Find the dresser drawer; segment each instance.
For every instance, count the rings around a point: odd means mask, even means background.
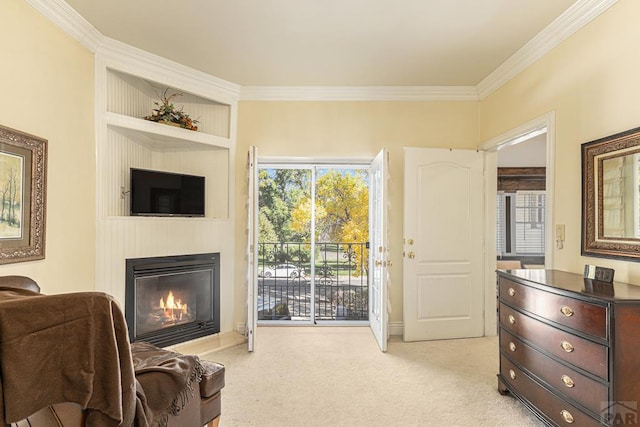
[[[533,346],[551,354],[558,358],[608,381],[608,347],[574,335],[532,318],[509,307],[500,302],[499,318],[501,326],[515,336]]]
[[[558,397],[536,382],[521,370],[513,363],[503,355],[501,355],[500,362],[500,373],[503,380],[508,386],[511,389],[523,399],[529,402],[559,426],[600,426],[601,424],[595,419]]]
[[[599,414],[602,403],[608,401],[608,386],[571,369],[532,348],[502,328],[500,334],[500,343],[501,351],[513,362],[517,365],[524,368],[534,376],[540,379],[552,387],[560,394],[568,397],[584,406],[595,414]]]
[[[607,307],[560,295],[516,283],[500,276],[499,285],[499,294],[501,300],[513,307],[521,309],[582,332],[603,339],[608,339],[607,314]]]

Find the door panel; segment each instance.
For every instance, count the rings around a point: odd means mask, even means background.
[[[386,150],[382,150],[371,163],[369,197],[370,201],[369,216],[370,223],[369,228],[370,242],[369,259],[370,283],[369,314],[370,327],[382,352],[387,351],[388,325],[387,297],[388,289],[388,262],[389,258],[388,247],[387,216],[387,183],[388,179],[387,156]]]
[[[469,318],[469,306],[464,299],[460,299],[458,295],[464,295],[468,293],[469,289],[469,281],[468,275],[433,275],[429,276],[425,275],[418,278],[418,319],[425,320],[455,318]]]
[[[468,211],[470,172],[468,168],[453,164],[443,163],[437,163],[418,166],[418,186],[421,190],[418,195],[418,213],[420,217],[418,234],[422,237],[418,240],[419,248],[418,253],[421,257],[421,262],[465,262],[469,257],[469,247],[457,243],[464,241],[470,232],[470,215]],[[432,224],[455,224],[455,226],[439,227],[433,227]],[[456,206],[456,209],[439,209],[446,206]],[[436,246],[432,242],[442,242]]]
[[[247,202],[248,222],[248,227],[247,232],[248,236],[247,253],[248,264],[247,283],[247,320],[245,333],[247,338],[247,348],[249,352],[254,351],[255,343],[255,334],[257,327],[257,286],[258,280],[257,276],[258,242],[258,170],[257,157],[258,151],[256,147],[251,146],[248,153],[247,164],[248,198]]]
[[[408,341],[481,336],[484,330],[483,318],[484,304],[483,275],[484,207],[483,154],[470,150],[455,150],[407,148],[405,152],[405,256],[403,268],[404,278],[404,339]]]

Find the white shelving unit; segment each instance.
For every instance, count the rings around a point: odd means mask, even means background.
[[[105,216],[129,216],[129,172],[132,167],[205,176],[206,199],[205,218],[229,219],[230,192],[229,183],[231,138],[229,124],[232,106],[222,103],[170,86],[164,86],[143,76],[137,76],[107,67],[106,73],[104,122],[106,126],[103,144],[99,153],[99,163],[104,166],[102,188],[103,196],[101,214]],[[181,109],[198,121],[198,132],[142,119],[150,114],[164,94],[180,94],[171,100],[177,109]],[[176,219],[190,221],[194,219]]]
[[[96,54],[96,289],[111,294],[124,305],[125,285],[125,259],[132,258],[216,252],[221,253],[221,311],[221,332],[233,330],[233,292],[235,139],[235,133],[239,87],[131,47],[109,40]],[[130,168],[142,168],[205,176],[205,218],[157,217],[129,216]],[[198,122],[198,130],[194,131],[146,120],[165,91],[167,95],[180,93],[170,101]]]
[[[231,143],[229,139],[199,132],[192,131],[176,127],[167,127],[167,125],[115,113],[109,112],[105,112],[105,118],[107,126],[117,128],[129,133],[132,137],[149,142],[157,141],[159,144],[154,148],[160,150],[169,148],[174,149],[201,149],[203,145],[213,148],[229,150]]]

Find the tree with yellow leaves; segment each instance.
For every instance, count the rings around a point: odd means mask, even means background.
[[[343,170],[334,169],[319,171],[316,183],[316,241],[321,242],[342,242],[342,249],[349,257],[348,261],[355,265],[356,274],[361,274],[360,267],[365,260],[365,270],[367,267],[368,251],[352,251],[348,244],[367,242],[369,237],[368,220],[369,197],[367,182],[367,172],[363,170]],[[291,213],[291,230],[304,236],[309,241],[311,237],[311,203],[310,196],[301,197]]]

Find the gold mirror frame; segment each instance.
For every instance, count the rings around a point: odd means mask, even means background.
[[[581,254],[585,256],[608,258],[625,259],[633,261],[640,261],[640,238],[622,237],[605,237],[604,232],[603,209],[603,192],[602,188],[603,176],[603,164],[605,160],[623,156],[631,153],[640,151],[640,127],[589,142],[581,144],[582,164],[582,231]]]
[[[47,140],[0,125],[0,227],[0,264],[37,260],[45,258],[46,185],[47,149]]]

